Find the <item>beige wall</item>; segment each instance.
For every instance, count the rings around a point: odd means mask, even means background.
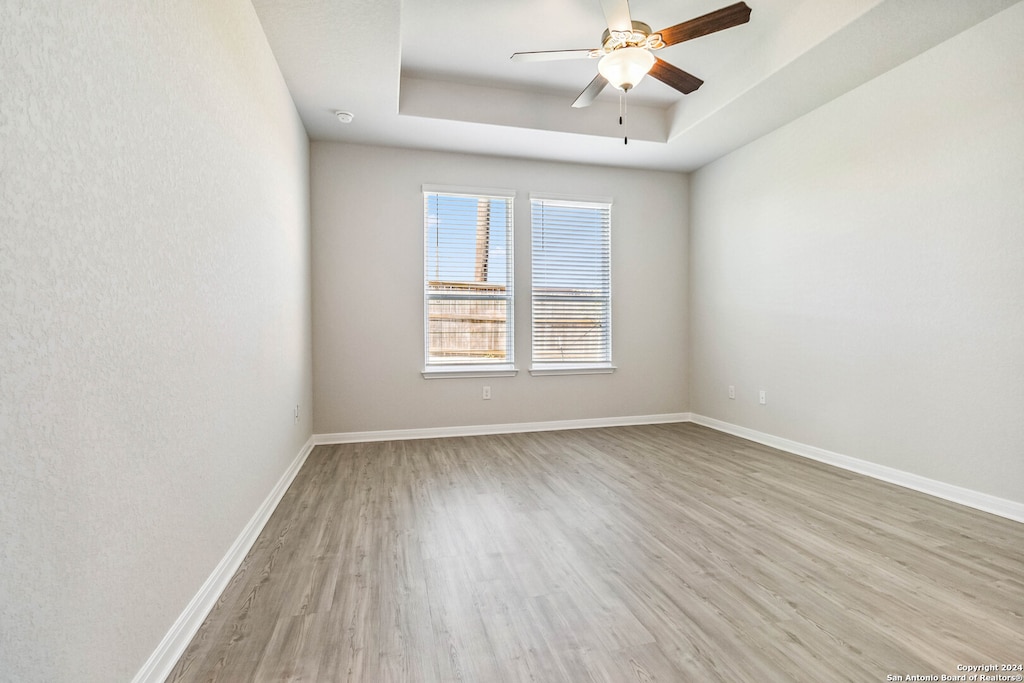
[[[688,410],[685,366],[686,310],[687,179],[684,175],[315,142],[311,152],[314,318],[314,428],[317,434],[663,414]],[[423,210],[421,186],[426,184],[515,189],[516,358],[520,372],[515,378],[423,379]],[[530,376],[529,281],[530,271],[529,192],[613,197],[612,260],[613,276],[613,353],[618,370],[612,375],[537,377]],[[481,401],[481,386],[492,386],[492,400]]]
[[[247,0],[187,0],[169,3],[7,1],[0,6],[0,419],[0,681],[83,682],[129,681],[157,646],[307,440],[312,430],[308,412],[294,425],[293,406],[311,403],[308,183],[308,142],[251,5]]]
[[[696,172],[692,179],[691,267],[692,397],[694,413],[1014,501],[1024,501],[1024,144],[1024,2],[789,125]],[[767,406],[756,404],[759,389],[767,390]],[[736,385],[737,400],[727,399],[727,385]]]

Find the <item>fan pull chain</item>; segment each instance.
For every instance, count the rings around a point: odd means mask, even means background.
[[[623,126],[624,144],[628,144],[628,128],[626,124],[627,113],[626,104],[626,96],[629,91],[620,91],[619,102],[620,111],[619,118],[619,125]]]

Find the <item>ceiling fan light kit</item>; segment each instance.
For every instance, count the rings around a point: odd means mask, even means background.
[[[645,49],[638,47],[624,47],[615,50],[602,57],[598,65],[598,72],[614,87],[623,91],[628,91],[637,85],[640,81],[651,69],[655,63],[656,57]]]

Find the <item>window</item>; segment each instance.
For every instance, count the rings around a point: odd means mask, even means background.
[[[457,191],[424,185],[425,280],[425,377],[514,374],[513,333],[513,192],[497,190]]]
[[[561,374],[581,372],[611,372],[611,317],[610,228],[611,200],[582,201],[560,197],[534,194],[531,198],[532,218],[532,374]]]

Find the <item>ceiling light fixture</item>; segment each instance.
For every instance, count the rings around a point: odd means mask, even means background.
[[[616,48],[602,57],[598,65],[598,72],[609,84],[621,91],[619,123],[623,128],[623,136],[624,144],[628,144],[628,135],[626,127],[626,104],[624,98],[628,91],[635,87],[652,68],[657,60],[647,49],[631,45],[624,46]]]
[[[643,48],[630,46],[616,49],[602,57],[598,65],[598,71],[612,86],[625,92],[636,86],[640,81],[651,69],[655,63],[655,56]]]

